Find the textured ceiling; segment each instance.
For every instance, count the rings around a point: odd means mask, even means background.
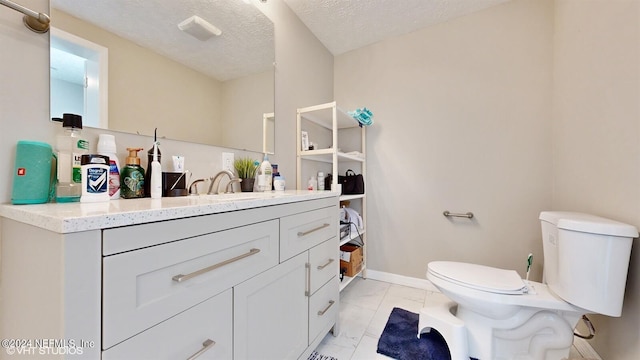
[[[267,70],[272,67],[274,59],[274,34],[272,22],[254,6],[240,0],[50,0],[53,7],[89,22],[220,80],[226,80]],[[267,0],[272,1],[284,1],[327,48],[332,54],[336,55],[377,42],[386,38],[411,32],[430,25],[468,14],[509,1],[505,0]],[[195,14],[222,30],[222,35],[202,42],[180,31],[176,25]],[[55,18],[51,21],[55,27]]]
[[[240,0],[90,0],[51,0],[52,7],[84,20],[161,54],[220,80],[226,80],[253,73],[261,72],[272,68],[275,56],[273,23],[259,10],[253,5]],[[177,24],[196,14],[222,30],[222,35],[205,41],[201,41],[179,30]],[[55,17],[51,23],[55,27]]]
[[[386,38],[411,32],[430,25],[468,14],[509,1],[510,0],[284,0],[303,22],[327,48],[332,54],[337,55],[377,42]]]

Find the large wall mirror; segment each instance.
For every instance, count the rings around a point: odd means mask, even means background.
[[[51,36],[51,116],[60,118],[63,112],[80,113],[86,126],[105,127],[111,130],[151,136],[157,127],[159,137],[260,152],[274,153],[275,118],[274,113],[274,24],[256,6],[261,0],[189,0],[173,1],[151,0],[140,1],[118,0],[51,0],[52,31]],[[70,68],[81,74],[69,74]]]

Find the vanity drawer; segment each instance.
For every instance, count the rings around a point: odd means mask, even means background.
[[[332,206],[311,211],[301,213],[281,218],[280,223],[280,235],[281,239],[280,258],[281,263],[296,255],[337,235],[338,230],[337,226],[338,216],[337,206]]]
[[[186,359],[200,351],[201,355],[197,359],[232,359],[233,341],[232,343],[233,327],[232,289],[228,290],[169,319],[103,352],[102,360],[129,359],[172,359]]]
[[[339,271],[339,248],[336,238],[325,241],[309,250],[310,276],[310,294],[314,293],[328,281],[333,277],[337,275]]]
[[[112,346],[249,278],[278,264],[279,245],[278,240],[278,220],[254,224],[110,256],[103,257],[103,310],[102,314],[103,338],[103,350]]]
[[[310,344],[326,329],[337,320],[339,311],[339,286],[337,276],[335,276],[314,294],[310,297],[309,306],[309,342]]]

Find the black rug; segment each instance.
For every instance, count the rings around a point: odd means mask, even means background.
[[[451,360],[448,348],[442,336],[436,331],[432,331],[428,333],[422,334],[420,338],[417,338],[418,325],[419,315],[400,308],[394,308],[379,340],[378,345],[377,352],[384,355],[400,360]]]

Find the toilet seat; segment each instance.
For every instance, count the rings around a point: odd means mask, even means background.
[[[428,263],[428,273],[443,280],[458,284],[458,285],[481,291],[498,294],[509,295],[521,295],[528,292],[527,286],[523,280],[516,271],[496,268],[475,264],[458,262],[440,261],[436,261]]]

